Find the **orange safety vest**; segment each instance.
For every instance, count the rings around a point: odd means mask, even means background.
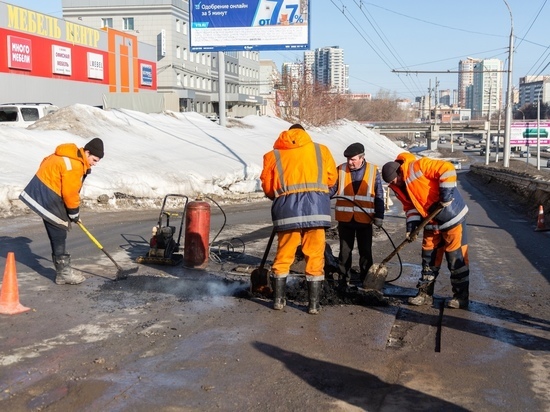
[[[354,192],[353,185],[351,178],[351,173],[345,163],[338,167],[339,173],[337,196],[338,196],[335,207],[335,217],[337,221],[348,222],[353,218],[356,222],[363,223],[371,223],[374,217],[375,182],[377,169],[375,165],[366,162],[364,175],[357,193]]]

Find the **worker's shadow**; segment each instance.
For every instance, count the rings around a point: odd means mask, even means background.
[[[48,261],[47,266],[43,266],[42,262],[46,259],[42,256],[40,256],[33,253],[30,247],[32,240],[26,237],[18,237],[0,236],[0,257],[5,258],[9,252],[13,252],[15,256],[15,260],[17,264],[21,264],[26,266],[30,269],[50,280],[54,282],[56,274],[52,261]]]
[[[467,411],[466,409],[434,396],[396,384],[385,382],[376,376],[364,371],[330,362],[315,359],[262,342],[254,342],[253,347],[285,365],[288,370],[319,391],[331,397],[341,400],[365,410],[378,410],[382,405],[395,406],[395,410],[406,410],[405,404],[416,410]]]

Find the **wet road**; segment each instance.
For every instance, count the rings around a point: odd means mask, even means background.
[[[435,307],[409,307],[403,302],[413,293],[419,271],[419,242],[402,249],[403,275],[383,291],[392,298],[389,306],[325,305],[319,316],[307,315],[305,302],[291,301],[284,311],[272,311],[268,300],[247,298],[248,276],[231,271],[235,266],[258,265],[270,231],[269,204],[264,202],[224,208],[227,218],[217,211],[212,220],[212,237],[223,226],[220,251],[230,243],[235,253],[219,254],[205,272],[179,267],[139,267],[138,273],[123,281],[112,282],[115,271],[111,262],[80,232],[70,233],[73,264],[89,279],[80,286],[56,286],[43,226],[32,216],[1,221],[0,263],[4,268],[7,251],[16,253],[20,301],[33,310],[16,316],[0,315],[0,409],[14,411],[150,411],[260,410],[379,411],[428,410],[463,411],[547,411],[550,400],[550,310],[549,297],[550,258],[550,232],[534,232],[536,220],[521,215],[501,192],[489,190],[466,176],[466,171],[460,173],[460,185],[471,210],[468,222],[471,269],[471,303],[468,311],[441,309],[442,300],[451,294],[448,272],[444,268],[437,283]],[[159,215],[157,211],[83,213],[88,228],[123,267],[135,265],[132,259],[147,250],[146,242]],[[399,206],[393,205],[383,226],[398,243],[405,229]],[[375,261],[380,261],[392,250],[384,234],[375,237]],[[396,261],[388,266],[391,278],[400,272]]]

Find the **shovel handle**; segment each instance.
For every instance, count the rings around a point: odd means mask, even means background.
[[[86,228],[81,221],[78,221],[77,224],[84,232],[97,247],[109,258],[116,267],[118,271],[122,271],[122,269],[118,264],[112,257],[103,247],[100,243]]]
[[[432,219],[436,217],[443,208],[444,207],[438,204],[438,207],[431,212],[410,234],[409,237],[416,237]],[[381,263],[380,266],[384,265],[392,259],[406,244],[411,242],[407,239],[406,239],[398,245]]]
[[[271,248],[276,232],[277,231],[273,228],[265,250],[259,268],[260,272],[264,270],[263,269],[265,265]]]
[[[99,249],[103,249],[103,247],[99,242],[87,229],[80,220],[79,222],[78,220],[77,224],[84,232],[90,239]]]

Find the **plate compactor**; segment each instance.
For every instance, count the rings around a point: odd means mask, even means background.
[[[149,243],[151,247],[145,256],[141,256],[136,259],[137,263],[163,265],[168,265],[175,266],[183,260],[183,256],[180,252],[180,244],[185,216],[188,202],[187,196],[175,194],[167,194],[163,201],[157,225],[152,230],[152,235]],[[183,208],[182,212],[170,212],[166,210],[166,205],[169,198],[180,198],[184,199]],[[176,226],[170,224],[170,217],[175,218],[179,218],[179,232],[175,240]]]

